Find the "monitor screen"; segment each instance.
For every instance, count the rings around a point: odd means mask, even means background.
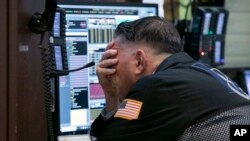
[[[63,64],[62,53],[61,46],[59,45],[55,45],[54,48],[55,63],[57,65],[55,65],[57,70],[62,70],[63,68]]]
[[[138,4],[116,3],[92,3],[84,2],[84,0],[59,0],[58,6],[65,9],[66,17],[66,44],[69,69],[74,69],[82,66],[92,61],[98,63],[102,54],[105,50],[107,43],[113,40],[114,32],[115,29],[118,24],[124,21],[130,21],[144,17],[158,15],[158,11],[157,4]],[[98,116],[101,110],[105,105],[104,93],[98,81],[95,69],[95,67],[81,70],[59,78],[59,119],[60,129],[59,133],[62,135],[69,134],[79,134],[86,133],[94,119]]]
[[[245,84],[246,88],[245,86],[246,89],[246,93],[247,92],[249,96],[250,94],[250,70],[245,70],[244,73]]]
[[[60,30],[61,20],[61,13],[60,12],[56,12],[55,15],[53,27],[53,36],[56,37],[60,37],[61,35],[60,31],[61,29]]]

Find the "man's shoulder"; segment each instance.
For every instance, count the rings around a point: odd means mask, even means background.
[[[160,71],[148,76],[146,76],[142,78],[137,81],[136,86],[147,88],[145,87],[151,87],[155,85],[157,85],[163,83],[170,83],[174,81],[178,81],[187,80],[189,79],[192,80],[192,76],[197,74],[193,72],[193,70],[186,68],[170,68],[172,69],[168,69]]]

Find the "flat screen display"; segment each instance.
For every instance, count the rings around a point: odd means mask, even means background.
[[[158,16],[158,11],[157,4],[139,4],[117,3],[94,3],[84,2],[84,0],[58,0],[58,7],[65,9],[66,17],[66,45],[69,69],[74,69],[82,66],[92,61],[98,63],[108,43],[113,40],[115,27],[120,23],[124,21],[130,21],[144,17],[151,16]],[[95,67],[81,70],[77,72],[69,73],[69,75],[60,77],[59,80],[59,123],[60,129],[59,133],[62,135],[77,134],[83,134],[87,132],[91,124],[105,105],[104,93],[98,81],[95,69]]]
[[[56,12],[55,15],[53,27],[53,36],[56,37],[60,37],[61,35],[61,31],[60,33],[61,27],[60,29],[61,23],[61,13],[60,12]]]
[[[55,45],[54,48],[54,52],[56,68],[58,70],[62,70],[63,68],[63,63],[62,54],[62,50],[60,45]]]
[[[244,70],[244,77],[245,81],[246,91],[248,94],[249,96],[250,94],[250,70],[246,70],[245,72]]]

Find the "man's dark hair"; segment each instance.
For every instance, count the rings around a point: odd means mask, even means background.
[[[181,39],[177,31],[174,26],[170,22],[163,18],[156,16],[151,16],[153,17],[148,17],[128,22],[127,21],[120,23],[117,27],[115,31],[115,37],[120,36],[122,35],[127,41],[134,42],[139,42],[141,41],[146,43],[152,46],[158,53],[162,52],[173,53],[183,52],[183,47],[181,41]]]

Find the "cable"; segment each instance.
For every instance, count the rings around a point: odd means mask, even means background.
[[[185,23],[185,30],[187,27],[187,16],[189,8],[192,4],[193,2],[193,0],[189,0],[189,3],[187,5],[185,15],[185,19],[184,17]]]
[[[186,36],[187,32],[188,34],[188,23],[187,18],[189,7],[193,4],[194,0],[189,0],[189,2],[186,6],[185,4],[186,11],[185,12],[185,16],[182,24],[183,26],[181,28],[181,33],[183,33],[179,35],[181,35],[182,43],[184,46],[185,44],[186,38],[185,40]]]
[[[180,6],[184,8],[186,8],[188,5],[189,4],[185,5],[181,2],[177,1],[174,1],[175,4]]]
[[[193,1],[194,0],[190,0],[190,2],[186,5],[182,4],[184,3],[178,2],[174,2],[174,0],[171,0],[171,11],[173,23],[174,23],[176,19],[175,16],[175,8],[174,3],[178,4],[178,5],[183,7],[186,8],[185,19],[186,21],[187,17],[187,12],[189,8]]]
[[[60,73],[66,73],[73,72],[81,70],[85,68],[91,67],[95,65],[95,62],[90,62],[85,65],[81,67],[75,69],[69,70],[58,70],[51,68],[51,70],[56,71],[53,73],[57,73],[55,74]]]
[[[51,91],[50,74],[51,73],[50,66],[50,56],[49,52],[51,52],[46,47],[42,45],[43,40],[44,36],[44,32],[41,36],[39,46],[40,50],[41,48],[42,64],[42,69],[43,87],[44,91],[45,103],[46,116],[48,128],[48,139],[49,141],[53,141],[56,139],[54,133],[53,118],[52,111],[53,113],[55,108],[54,105],[54,99],[52,96]]]
[[[176,19],[175,18],[175,13],[174,6],[174,2],[175,1],[171,0],[171,7],[172,21],[173,25],[174,24]]]

